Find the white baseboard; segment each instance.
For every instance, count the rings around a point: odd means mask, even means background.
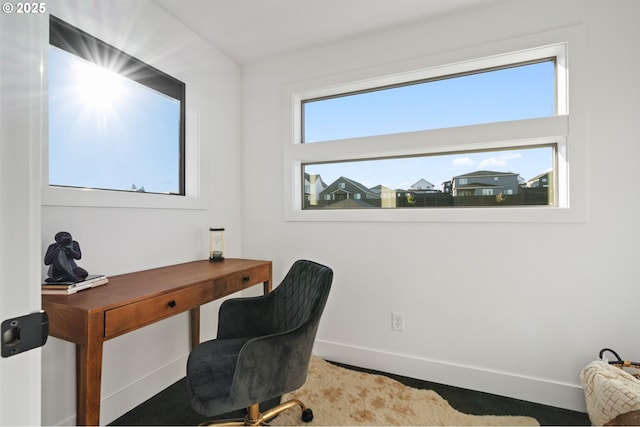
[[[581,412],[586,412],[584,392],[581,386],[510,374],[502,372],[486,370],[416,357],[325,341],[317,340],[314,346],[314,354],[328,360],[360,367],[409,377],[508,397]]]
[[[144,377],[140,379],[115,393],[101,399],[101,404],[100,425],[105,425],[118,418],[185,376],[185,370],[188,354]]]

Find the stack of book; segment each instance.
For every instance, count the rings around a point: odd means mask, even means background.
[[[49,294],[70,295],[82,290],[96,287],[108,283],[108,278],[104,275],[88,275],[86,279],[80,282],[44,282],[42,285],[42,294]]]

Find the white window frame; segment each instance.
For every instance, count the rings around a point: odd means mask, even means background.
[[[201,188],[202,172],[200,152],[200,128],[199,111],[195,106],[200,95],[192,92],[193,85],[191,78],[177,67],[166,71],[186,84],[185,125],[185,174],[184,178],[185,192],[184,196],[150,193],[145,193],[85,188],[63,187],[49,185],[48,148],[48,136],[47,143],[43,145],[42,180],[41,184],[42,206],[61,207],[105,207],[200,210],[206,210],[206,203],[201,196]],[[48,59],[49,37],[42,44],[41,64],[44,71],[48,69]],[[112,40],[118,37],[105,29],[106,34],[95,34],[98,38],[120,49],[120,45]],[[152,58],[146,58],[142,55],[136,55],[139,59],[152,66],[159,66]],[[47,119],[42,130],[47,134],[47,126],[49,114],[47,107],[41,114]],[[42,82],[43,92],[48,94],[48,80],[46,72]],[[59,17],[82,30],[82,26],[63,16]]]
[[[585,222],[587,218],[586,205],[586,105],[584,99],[586,91],[586,38],[583,24],[563,29],[529,35],[412,60],[306,81],[288,86],[285,91],[285,127],[290,131],[284,146],[284,216],[287,221],[371,221],[394,222]],[[394,209],[302,210],[302,168],[305,163],[332,162],[455,152],[462,151],[525,147],[555,143],[557,184],[555,206],[475,207],[408,209]],[[327,141],[302,144],[301,116],[303,100],[333,95],[395,84],[534,60],[556,56],[557,102],[557,116],[439,129]],[[569,69],[571,74],[569,91]]]

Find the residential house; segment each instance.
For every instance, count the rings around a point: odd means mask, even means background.
[[[553,176],[552,172],[545,172],[534,177],[525,182],[528,188],[549,188],[552,181],[552,176]]]
[[[449,181],[446,181],[442,182],[443,193],[452,195],[452,189],[453,183],[450,179]]]
[[[423,192],[436,191],[435,186],[431,183],[424,179],[421,179],[409,187],[409,190],[415,192]]]
[[[499,172],[482,170],[456,176],[452,180],[452,193],[454,197],[475,196],[497,196],[499,193],[506,196],[518,194],[519,184],[518,174],[509,172]]]
[[[319,203],[320,194],[327,186],[322,180],[321,176],[317,174],[309,174],[305,173],[304,178],[304,201],[307,206],[317,206]]]
[[[381,203],[381,198],[380,194],[375,192],[358,182],[345,177],[341,176],[321,191],[319,195],[319,205],[325,207],[332,207],[336,203],[345,200],[351,200],[357,203],[350,206],[369,207],[380,207]]]

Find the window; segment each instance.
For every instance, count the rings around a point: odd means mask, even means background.
[[[288,88],[291,101],[291,139],[285,145],[285,163],[290,181],[285,179],[285,217],[290,220],[385,221],[570,221],[586,219],[584,109],[582,102],[572,103],[572,127],[569,133],[569,101],[584,94],[584,29],[576,27],[512,39],[396,64],[388,64],[369,70],[359,70],[294,84]],[[359,203],[336,203],[325,196],[338,181],[349,182],[367,196]],[[568,45],[572,43],[572,89],[570,98]],[[422,61],[426,67],[407,71],[404,64],[414,67]],[[304,187],[308,178],[321,185]],[[572,154],[571,171],[569,167],[568,152]],[[469,56],[472,51],[483,55]]]
[[[50,22],[49,70],[49,186],[72,187],[179,195],[185,195],[185,84],[176,79],[51,15]]]
[[[533,63],[515,64],[496,69],[471,71],[449,76],[438,76],[417,82],[411,82],[338,95],[302,100],[302,142],[306,143],[458,126],[552,116],[555,110],[555,58],[548,58]]]
[[[488,70],[471,71],[449,76],[438,76],[422,81],[302,101],[301,127],[303,131],[302,144],[339,139],[385,135],[447,127],[554,116],[556,109],[556,57],[521,64],[509,65]],[[326,188],[314,187],[320,193],[333,190],[330,183],[347,176],[359,185],[376,191],[378,196],[367,204],[350,204],[348,208],[395,208],[489,206],[503,207],[521,205],[554,205],[553,192],[536,190],[536,197],[529,197],[535,190],[525,187],[526,180],[544,173],[553,173],[555,149],[545,142],[538,147],[515,150],[471,152],[452,154],[380,159],[348,162],[302,163],[304,176],[317,176],[317,182],[327,182]],[[440,190],[411,192],[405,203],[383,204],[383,193],[402,192],[417,185],[422,178],[442,185]],[[334,208],[345,209],[345,203],[313,204],[318,195],[305,194],[302,209]],[[454,187],[445,189],[446,181],[453,181]],[[337,188],[344,188],[345,183],[339,183]],[[504,190],[509,190],[511,194],[505,195]]]
[[[543,173],[552,175],[556,152],[555,144],[536,147],[525,147],[509,150],[470,152],[328,163],[309,163],[303,165],[304,175],[322,184],[312,187],[306,186],[303,209],[344,209],[344,203],[334,205],[334,200],[324,196],[345,187],[345,183],[339,181],[349,174],[353,184],[370,190],[367,199],[367,204],[351,205],[350,208],[405,208],[495,206],[541,205],[548,206],[554,204],[554,193],[546,188],[528,185]],[[437,183],[422,189],[419,184],[424,180]],[[489,168],[515,170],[519,172],[486,170]],[[352,197],[356,200],[361,198],[360,193],[355,193]],[[385,202],[386,199],[397,200],[396,204]],[[487,197],[502,193],[501,198]]]

